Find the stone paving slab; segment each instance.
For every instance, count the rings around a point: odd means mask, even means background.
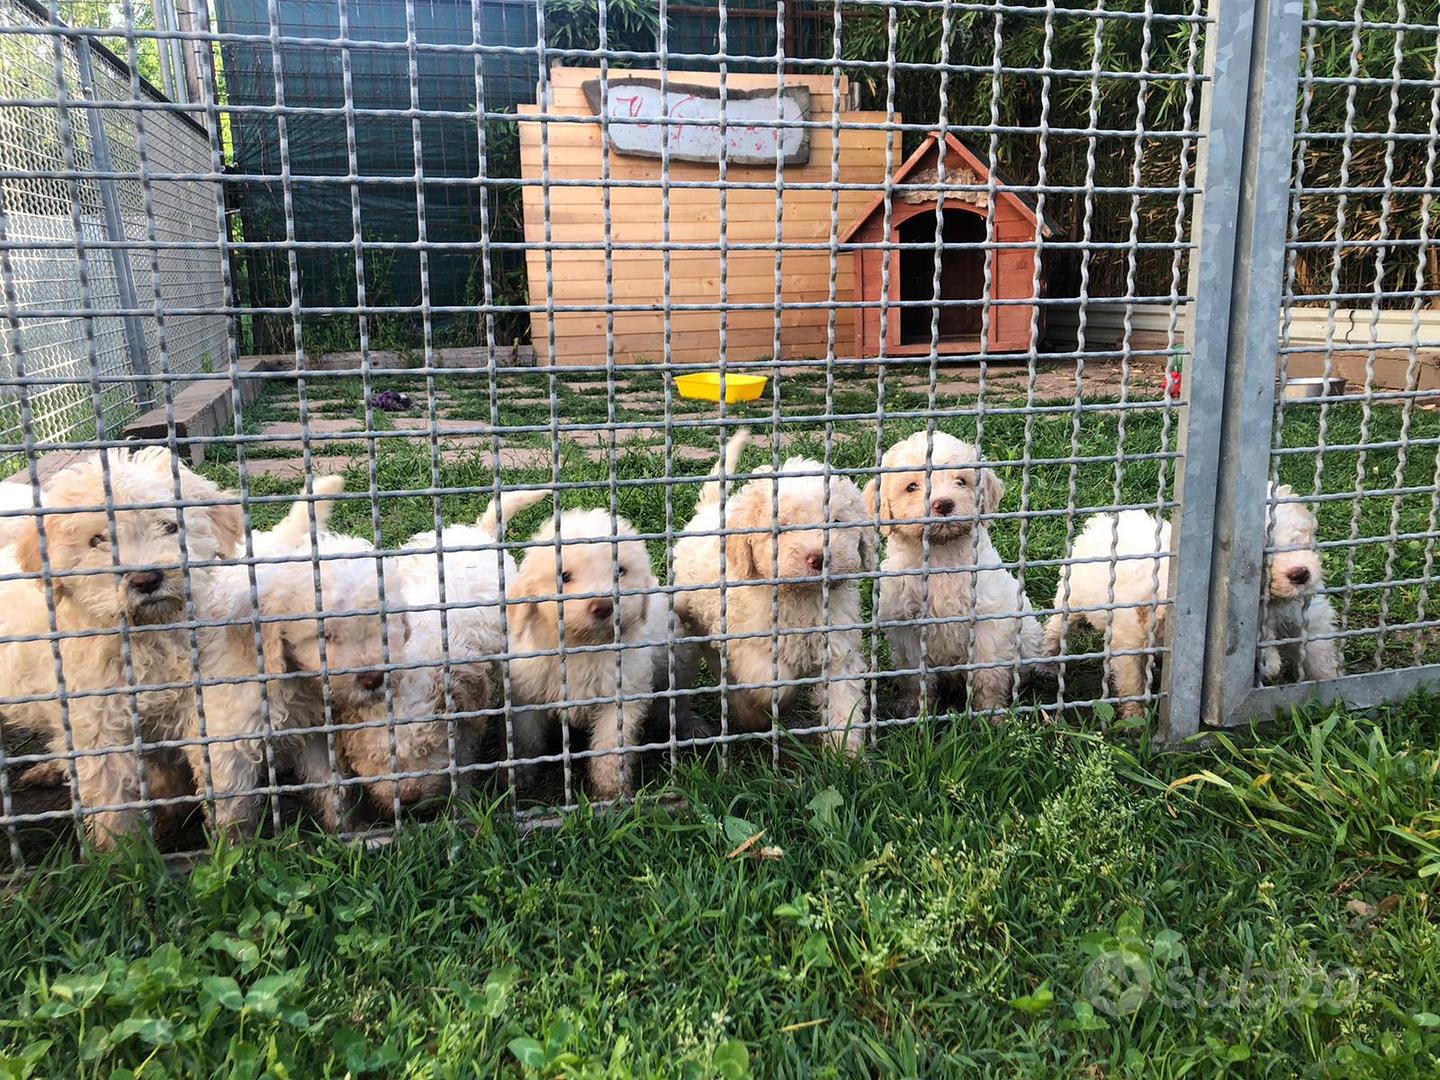
[[[481,434],[488,433],[491,429],[489,425],[478,418],[472,419],[462,418],[442,417],[432,422],[428,415],[392,415],[391,420],[396,428],[402,430],[415,430],[430,431],[432,427],[440,433]]]

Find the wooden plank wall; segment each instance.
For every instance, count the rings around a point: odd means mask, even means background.
[[[600,187],[548,187],[551,241],[593,244],[594,248],[553,252],[556,353],[550,359],[546,314],[532,315],[532,339],[539,363],[596,364],[606,360],[606,314],[564,310],[568,307],[605,303],[604,211]],[[612,257],[615,303],[652,305],[656,310],[615,314],[615,360],[626,363],[664,359],[661,191],[655,188],[619,186],[611,189],[611,242],[649,245],[645,250],[614,251]],[[717,188],[670,189],[670,241],[718,245],[709,250],[671,251],[671,304],[716,303],[720,294],[720,196]],[[775,252],[730,250],[727,259],[728,303],[768,305],[766,310],[729,310],[726,335],[728,360],[768,359],[774,352]],[[781,263],[781,350],[783,359],[825,356],[828,311],[789,305],[829,299],[829,251],[786,251]],[[551,180],[598,179],[601,173],[600,124],[520,122],[522,177],[540,180],[544,126]],[[782,243],[829,243],[831,191],[789,189],[791,183],[828,183],[831,178],[831,131],[812,128],[810,164],[786,167]],[[885,169],[885,132],[845,129],[847,124],[884,122],[884,113],[841,112],[839,181],[880,185]],[[725,205],[728,244],[776,242],[776,198],[773,186],[767,190],[729,188]],[[672,358],[675,363],[714,364],[719,356],[719,311],[672,312]],[[599,70],[561,67],[551,71],[551,113],[593,117],[580,86]],[[660,160],[610,154],[610,176],[617,183],[660,180]],[[806,85],[812,94],[811,119],[832,120],[832,76],[786,76],[786,86]],[[525,240],[544,242],[546,188],[524,187]],[[533,249],[526,252],[531,305],[546,303],[545,252]],[[718,166],[672,161],[669,172],[672,181],[717,180]],[[876,190],[840,192],[840,232],[874,197]],[[855,295],[853,254],[838,255],[837,302],[851,303]],[[729,166],[729,183],[774,183],[774,166]],[[841,356],[854,347],[854,309],[837,310],[835,341]],[[726,86],[737,91],[774,87],[774,76],[729,74]],[[672,81],[715,86],[717,73],[670,71]],[[894,133],[894,165],[902,161],[899,133]],[[521,115],[536,115],[539,106],[520,106]],[[842,78],[842,108],[849,84]]]

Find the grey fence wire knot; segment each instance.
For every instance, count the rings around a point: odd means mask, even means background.
[[[298,821],[348,835],[385,834],[471,798],[502,799],[517,816],[625,799],[695,756],[742,768],[808,742],[858,755],[903,727],[946,719],[1148,725],[1174,743],[1208,726],[1241,725],[1317,697],[1375,705],[1434,682],[1440,663],[1430,583],[1440,529],[1440,296],[1432,217],[1440,123],[1440,40],[1430,8],[1173,0],[1137,5],[883,0],[415,4],[226,0],[157,9],[124,0],[88,26],[91,5],[0,0],[0,738],[0,816],[10,872],[74,837],[100,847],[144,831],[177,851]]]

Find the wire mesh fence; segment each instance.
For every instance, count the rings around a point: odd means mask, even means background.
[[[1434,66],[1415,70],[1416,43],[1438,38],[1400,7],[1392,20],[1183,2],[1049,6],[917,0],[756,5],[477,3],[445,6],[219,1],[192,30],[146,30],[122,3],[119,26],[69,27],[30,7],[4,8],[0,94],[7,438],[24,466],[8,490],[0,633],[0,794],[11,862],[20,866],[62,835],[155,831],[179,848],[199,845],[206,826],[244,832],[301,818],[350,834],[406,821],[460,796],[502,799],[519,815],[626,797],[692,761],[802,760],[810,742],[857,754],[901,725],[1022,715],[1183,735],[1315,695],[1392,695],[1433,675],[1429,582],[1436,531],[1431,219],[1437,117]],[[167,103],[97,45],[118,37],[134,56],[160,40],[187,49],[200,100]],[[126,441],[119,407],[150,385],[166,419]]]

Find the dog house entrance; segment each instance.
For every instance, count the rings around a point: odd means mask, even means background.
[[[944,214],[940,274],[940,305],[934,304],[935,237],[936,227],[935,210],[916,214],[898,226],[898,240],[902,245],[923,244],[922,248],[902,248],[900,256],[900,300],[925,302],[920,306],[903,306],[901,320],[901,345],[922,345],[930,342],[934,311],[938,305],[940,346],[977,342],[982,328],[982,306],[978,303],[953,303],[957,301],[979,301],[984,292],[984,259],[985,219],[980,215],[961,210],[951,210]]]

